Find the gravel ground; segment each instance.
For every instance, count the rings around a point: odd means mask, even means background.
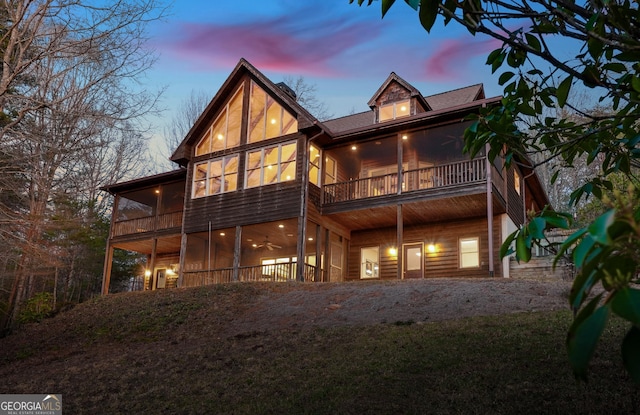
[[[571,282],[507,279],[426,279],[405,281],[332,283],[296,285],[264,293],[228,327],[230,335],[241,333],[288,328],[323,327],[342,325],[359,325],[406,322],[424,322],[487,315],[497,315],[509,313],[568,309],[568,296]]]

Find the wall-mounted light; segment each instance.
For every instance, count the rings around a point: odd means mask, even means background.
[[[432,254],[437,252],[437,249],[435,244],[428,244],[426,248],[427,248],[427,252]]]
[[[389,255],[393,256],[397,256],[397,248],[393,247],[391,247],[390,249],[389,247],[388,253],[389,251]]]
[[[146,269],[144,273],[145,277],[150,277],[151,275],[151,271],[147,269]]]

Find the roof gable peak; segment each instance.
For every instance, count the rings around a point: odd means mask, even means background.
[[[392,71],[383,83],[378,89],[373,96],[368,102],[368,107],[373,108],[377,106],[377,102],[382,94],[388,89],[391,84],[396,83],[398,84],[409,93],[410,97],[418,99],[423,105],[426,109],[430,109],[427,103],[424,99],[423,96],[419,90],[394,72]]]

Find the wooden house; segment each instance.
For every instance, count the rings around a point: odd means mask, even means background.
[[[481,84],[426,97],[398,75],[391,73],[367,103],[372,110],[322,122],[298,104],[294,92],[284,84],[274,84],[247,61],[241,60],[171,157],[178,170],[104,187],[115,197],[111,230],[105,262],[103,292],[108,293],[114,249],[130,250],[148,255],[146,289],[185,287],[234,281],[332,281],[445,277],[508,277],[508,261],[499,261],[499,247],[506,236],[525,220],[526,210],[539,210],[549,202],[535,172],[520,165],[504,169],[501,159],[490,163],[484,153],[472,159],[463,153],[463,132],[469,124],[464,118],[482,107],[499,104],[500,97],[486,98]]]

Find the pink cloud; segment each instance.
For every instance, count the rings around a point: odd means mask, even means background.
[[[294,15],[231,24],[209,23],[181,23],[178,29],[179,34],[170,34],[156,47],[179,59],[186,59],[202,70],[227,69],[243,57],[262,70],[293,73],[317,76],[335,76],[341,72],[338,62],[341,56],[355,46],[376,37],[379,33],[375,26],[362,22],[346,22],[342,20],[327,18],[314,19],[310,18],[302,20]]]
[[[501,47],[501,42],[494,39],[479,40],[474,37],[471,41],[468,36],[464,39],[456,39],[442,40],[438,45],[434,52],[425,60],[425,65],[424,70],[429,79],[454,80],[463,77],[470,68],[470,61],[479,56],[486,56],[488,52]]]

